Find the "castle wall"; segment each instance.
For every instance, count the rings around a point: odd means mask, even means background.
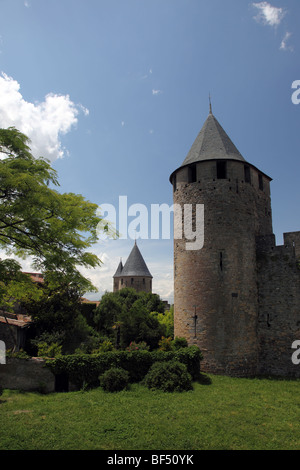
[[[55,377],[48,368],[44,367],[45,361],[40,358],[21,359],[13,358],[7,358],[6,365],[0,365],[0,382],[2,387],[8,389],[15,389],[25,391],[38,391],[46,393],[50,393],[55,391]]]
[[[258,293],[259,309],[258,325],[259,357],[259,367],[258,372],[263,375],[272,375],[300,377],[300,365],[293,364],[292,359],[293,350],[291,346],[295,340],[300,340],[300,271],[298,263],[300,259],[300,232],[284,234],[284,246],[276,246],[274,235],[266,237],[258,237],[257,242]]]

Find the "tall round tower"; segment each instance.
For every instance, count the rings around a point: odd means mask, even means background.
[[[244,159],[214,116],[210,108],[210,113],[182,165],[170,175],[170,180],[173,186],[174,204],[179,205],[183,214],[189,204],[193,209],[193,224],[196,225],[197,205],[204,205],[204,243],[202,249],[187,249],[187,240],[184,236],[174,240],[174,320],[175,336],[185,337],[189,343],[199,345],[204,357],[202,368],[207,372],[222,373],[241,376],[255,374],[257,370],[258,352],[257,330],[258,324],[258,302],[256,260],[256,236],[272,233],[272,222],[270,192],[270,178]]]

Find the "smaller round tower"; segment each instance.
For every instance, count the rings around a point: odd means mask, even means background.
[[[113,291],[116,292],[126,287],[134,288],[138,292],[148,292],[152,293],[152,281],[153,277],[151,274],[135,241],[134,245],[130,254],[124,266],[123,265],[121,260],[119,265],[113,277]]]

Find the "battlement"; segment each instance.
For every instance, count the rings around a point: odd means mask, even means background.
[[[293,260],[300,258],[300,232],[291,232],[283,234],[284,241],[284,245],[276,245],[276,240],[274,234],[265,235],[256,237],[256,242],[257,256],[264,255],[269,255],[275,257],[282,256],[286,259]]]
[[[300,231],[296,231],[298,232],[294,232],[284,233],[284,245],[292,247],[294,254],[295,258],[298,259],[300,258]]]

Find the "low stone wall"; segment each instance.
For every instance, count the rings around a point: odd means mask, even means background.
[[[55,377],[48,368],[44,367],[45,361],[39,358],[22,359],[12,358],[6,358],[6,364],[0,364],[0,386],[4,389],[13,389],[25,391],[34,391],[46,393],[50,393],[55,391]]]

